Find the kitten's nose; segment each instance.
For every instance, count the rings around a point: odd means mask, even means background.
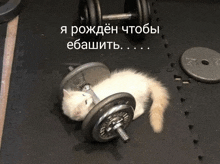
[[[83,120],[82,117],[78,116],[75,116],[75,119],[73,120],[78,121],[82,121]]]
[[[81,113],[82,112],[78,111],[73,114],[78,117]]]

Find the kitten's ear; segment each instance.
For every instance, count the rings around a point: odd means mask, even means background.
[[[69,98],[70,97],[70,93],[65,89],[63,89],[63,95],[64,97]]]

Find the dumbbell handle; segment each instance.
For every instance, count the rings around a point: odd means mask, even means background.
[[[83,91],[88,93],[92,95],[93,100],[95,104],[97,104],[101,101],[100,100],[91,88],[90,85],[85,85],[83,89]]]
[[[136,17],[136,14],[128,13],[124,13],[120,14],[116,14],[104,15],[102,16],[102,20],[106,21],[107,20],[128,20],[133,18]]]
[[[129,137],[121,127],[118,127],[116,130],[119,135],[121,138],[125,143],[129,141],[131,139]]]
[[[131,139],[129,137],[126,133],[122,128],[121,126],[123,125],[121,123],[117,123],[113,128],[119,135],[124,142],[126,143]]]

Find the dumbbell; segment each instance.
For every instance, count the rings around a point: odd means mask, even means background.
[[[99,99],[88,84],[83,89],[83,91],[90,93],[93,97],[94,101],[96,105],[95,106],[88,115],[83,122],[82,127],[82,129],[86,138],[90,140],[92,136],[96,141],[103,142],[107,141],[114,138],[115,138],[118,134],[125,143],[129,140],[129,136],[125,133],[124,128],[125,128],[129,125],[133,118],[134,108],[134,104],[130,104],[130,103],[134,103],[134,99],[133,98],[130,94],[126,93],[119,93],[112,95],[101,101]]]
[[[18,15],[21,11],[23,7],[23,4],[21,0],[8,0],[8,1],[4,3],[3,1],[2,5],[0,1],[0,23],[3,23],[11,20]]]
[[[78,67],[70,72],[62,81],[60,87],[60,93],[62,98],[62,93],[63,89],[72,89],[77,91],[83,91],[91,94],[95,105],[90,111],[85,118],[82,124],[82,131],[84,136],[87,141],[91,141],[106,142],[115,138],[119,136],[125,142],[129,141],[129,137],[124,130],[131,122],[133,118],[136,103],[134,98],[131,94],[122,92],[123,93],[117,93],[110,96],[100,101],[96,94],[94,92],[91,87],[101,81],[109,77],[110,73],[109,69],[103,64],[98,62],[93,62],[91,63],[87,63]]]
[[[81,0],[79,4],[79,12],[78,10],[79,15],[80,25],[87,26],[100,26],[102,25],[102,21],[115,20],[123,20],[127,23],[124,23],[128,25],[138,26],[142,26],[145,24],[150,22],[150,17],[151,13],[150,8],[150,3],[146,0],[127,0],[125,1],[124,10],[125,13],[118,14],[102,15],[101,9],[100,5],[99,0]]]

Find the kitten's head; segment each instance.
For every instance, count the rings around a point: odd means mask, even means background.
[[[84,120],[84,119],[88,113],[92,108],[94,104],[93,105],[93,100],[91,94],[85,92],[79,91],[68,91],[64,89],[63,92],[63,98],[62,107],[64,114],[68,116],[71,119],[76,121],[80,121]]]

